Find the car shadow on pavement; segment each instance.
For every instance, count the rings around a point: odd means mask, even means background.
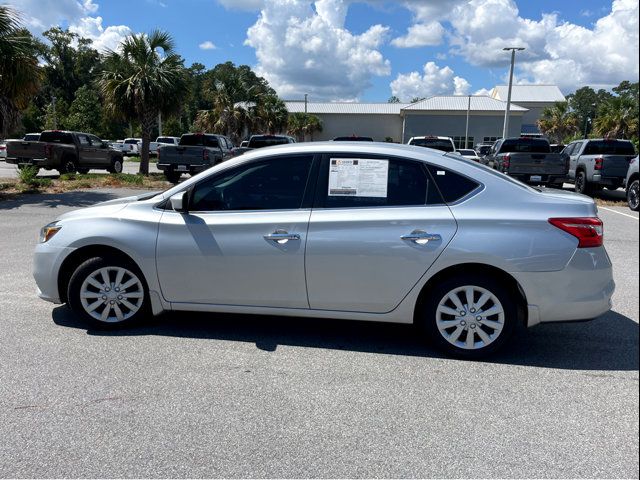
[[[153,335],[244,342],[254,343],[259,350],[274,352],[280,345],[435,358],[447,357],[426,344],[412,325],[391,324],[324,319],[228,314],[210,314],[187,312],[173,312],[153,319],[146,325],[115,331],[87,330],[87,334],[107,337]],[[540,325],[532,329],[520,329],[509,344],[497,354],[483,361],[491,363],[565,369],[619,371],[638,370],[638,324],[631,319],[615,312],[609,313],[591,322]],[[65,305],[53,309],[53,321],[59,326],[86,329],[85,325]]]
[[[42,207],[56,208],[61,206],[70,207],[84,207],[91,206],[97,203],[119,198],[121,196],[110,192],[94,191],[73,191],[73,192],[54,194],[22,194],[0,200],[0,210],[7,210],[16,209],[26,205]]]

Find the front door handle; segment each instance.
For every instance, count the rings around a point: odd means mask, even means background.
[[[402,235],[400,238],[405,241],[411,241],[417,244],[422,245],[426,244],[431,241],[434,242],[439,241],[442,239],[441,235],[437,234],[428,233],[422,230],[414,230],[411,234]]]
[[[274,232],[263,237],[267,240],[273,241],[279,244],[285,244],[291,240],[300,240],[300,234],[290,233],[280,230]]]

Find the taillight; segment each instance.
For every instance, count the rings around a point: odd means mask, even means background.
[[[209,151],[206,149],[204,149],[202,155],[204,161],[208,161],[209,159]]]
[[[603,223],[598,217],[584,217],[580,218],[552,218],[548,220],[554,226],[572,235],[578,239],[578,248],[585,248],[598,247],[603,245]]]
[[[503,160],[503,166],[506,170],[507,169],[510,167],[510,155],[504,155]]]
[[[602,170],[603,166],[603,158],[600,157],[595,159],[595,163],[594,168],[596,170]]]

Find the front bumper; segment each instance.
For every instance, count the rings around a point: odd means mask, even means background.
[[[529,305],[529,311],[537,311],[537,318],[529,317],[529,327],[539,323],[589,320],[598,317],[611,309],[612,304],[611,299],[615,289],[611,262],[604,247],[577,249],[573,257],[563,270],[550,272],[512,272],[513,276],[517,279],[523,289]]]
[[[60,293],[58,290],[58,277],[61,266],[64,260],[75,249],[67,247],[55,247],[45,243],[36,245],[33,263],[33,276],[36,282],[38,290],[37,294],[40,298],[53,303],[62,303]]]

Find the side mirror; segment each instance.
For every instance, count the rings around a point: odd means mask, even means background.
[[[174,195],[170,197],[170,202],[172,207],[174,211],[182,213],[188,213],[188,197],[189,199],[188,191],[184,191]]]

